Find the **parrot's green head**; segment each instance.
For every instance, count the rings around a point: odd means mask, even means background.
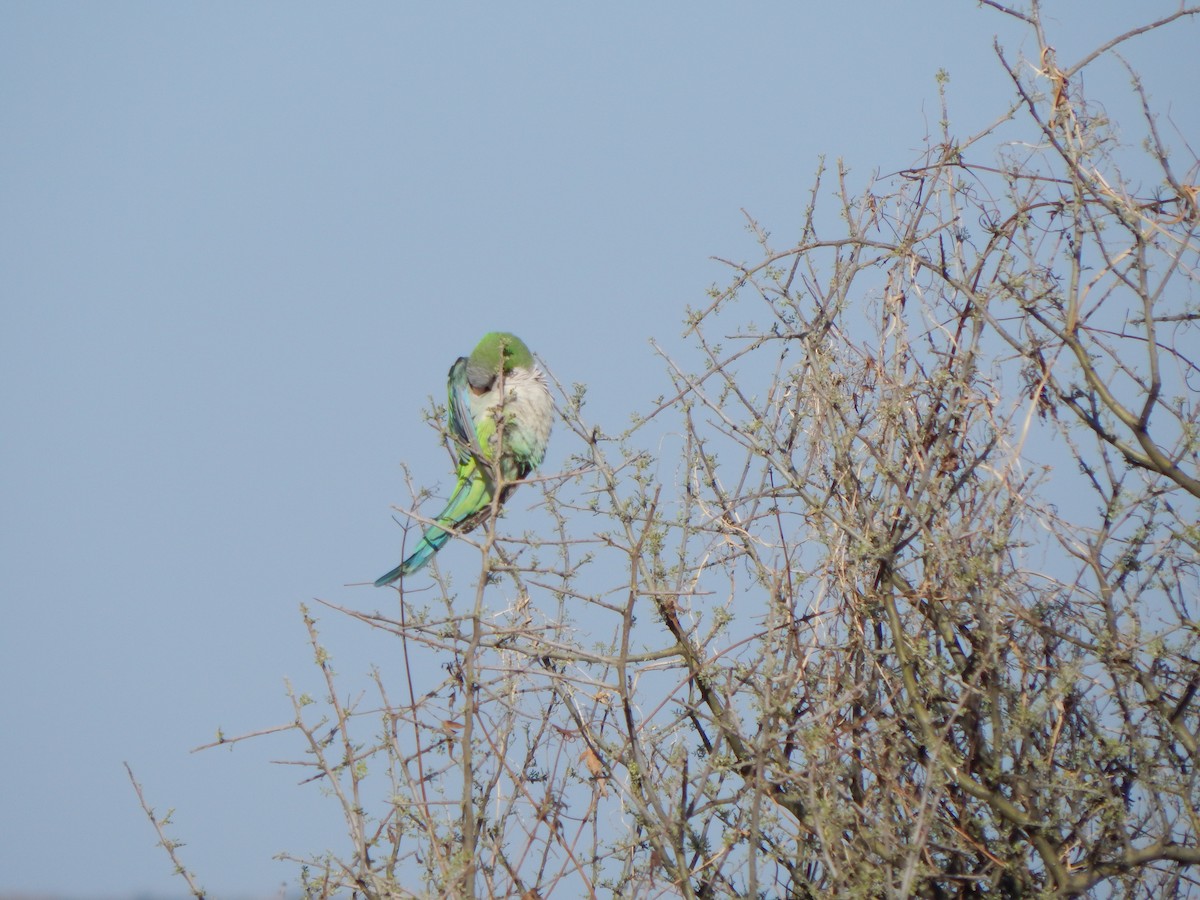
[[[533,369],[534,360],[531,352],[522,340],[514,334],[505,332],[491,332],[484,336],[472,352],[467,362],[467,379],[472,388],[480,394],[489,390],[502,369],[507,374],[518,368]]]

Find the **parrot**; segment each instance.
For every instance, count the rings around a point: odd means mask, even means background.
[[[468,357],[458,357],[448,373],[447,429],[457,448],[457,483],[448,503],[424,533],[416,548],[401,564],[375,581],[375,587],[388,585],[422,568],[454,534],[472,530],[489,516],[497,489],[502,504],[521,480],[529,476],[543,461],[552,427],[553,404],[544,373],[536,366],[532,353],[520,338],[509,332],[486,333]],[[500,454],[497,466],[495,456],[498,449]]]

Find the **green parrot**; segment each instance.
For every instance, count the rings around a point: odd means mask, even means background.
[[[500,503],[504,501],[520,481],[532,473],[544,458],[552,423],[553,402],[545,380],[525,342],[508,332],[488,332],[468,357],[459,357],[448,373],[447,429],[458,447],[457,484],[447,505],[428,528],[414,551],[400,565],[375,581],[376,586],[387,585],[422,568],[453,534],[470,531],[489,516],[496,489],[495,474],[500,476]],[[494,463],[497,449],[501,452],[498,466]]]

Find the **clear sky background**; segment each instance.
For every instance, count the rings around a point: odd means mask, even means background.
[[[296,870],[271,856],[345,847],[338,809],[273,758],[293,756],[295,741],[278,738],[192,755],[221,728],[231,735],[288,721],[284,678],[319,692],[297,605],[314,597],[372,610],[382,602],[368,582],[398,562],[400,535],[388,507],[405,501],[402,462],[424,483],[448,485],[447,455],[421,417],[430,397],[443,397],[447,367],[489,329],[517,331],[563,381],[588,384],[591,419],[616,432],[669,383],[647,340],[677,348],[684,308],[728,272],[708,257],[756,258],[740,209],[755,215],[783,247],[797,231],[819,155],[845,158],[859,180],[913,163],[939,116],[934,73],[947,69],[955,133],[977,132],[1005,108],[1009,85],[990,48],[995,34],[1014,50],[1031,47],[1012,21],[966,0],[877,0],[743,4],[72,3],[0,1],[0,560],[1,572],[0,895],[33,892],[82,898],[182,894],[120,764],[130,762],[156,808],[173,807],[184,860],[214,896],[271,896]],[[1200,21],[1131,44],[1125,52],[1186,133],[1195,134]],[[1176,0],[1050,0],[1050,36],[1064,63],[1127,26],[1175,9]],[[330,613],[320,617],[340,672],[357,680],[396,649]],[[545,465],[551,472],[574,449],[561,428]]]

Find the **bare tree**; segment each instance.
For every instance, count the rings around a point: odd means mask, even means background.
[[[562,390],[559,445],[575,448],[565,473],[540,479],[546,526],[518,538],[495,521],[477,541],[481,563],[465,590],[435,565],[436,600],[401,584],[394,613],[340,612],[397,636],[399,664],[376,672],[370,697],[345,698],[306,610],[325,697],[293,696],[305,763],[343,809],[351,850],[301,859],[308,895],[418,896],[847,897],[1077,896],[1098,887],[1125,897],[1200,896],[1200,790],[1197,783],[1200,598],[1197,162],[1181,161],[1135,77],[1131,91],[1143,109],[1141,148],[1132,147],[1082,88],[1084,72],[1142,33],[1200,13],[1194,6],[1120,36],[1070,65],[1057,61],[1035,2],[1027,11],[983,2],[1028,27],[1040,52],[1029,61],[996,50],[1015,102],[979,135],[954,137],[947,114],[917,166],[855,186],[843,168],[819,171],[800,239],[779,250],[755,224],[763,255],[687,315],[692,364],[660,349],[672,390],[625,434],[613,438],[587,419],[583,387]],[[833,181],[836,217],[821,206]]]

